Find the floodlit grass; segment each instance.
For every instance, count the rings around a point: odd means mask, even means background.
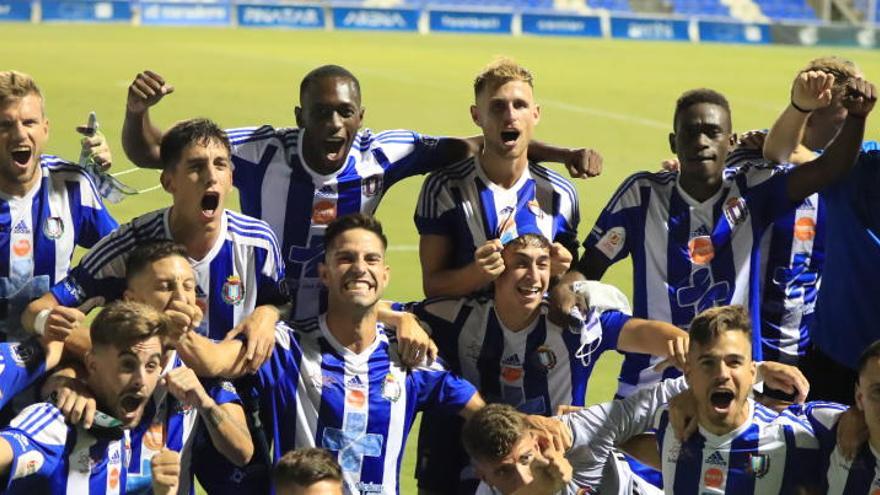
[[[736,130],[768,127],[787,101],[790,81],[796,70],[812,58],[833,53],[857,60],[868,78],[880,75],[880,58],[876,51],[632,42],[554,38],[353,33],[201,28],[134,28],[126,26],[3,24],[0,30],[0,69],[14,68],[34,75],[44,92],[53,131],[48,152],[76,160],[79,140],[73,129],[94,109],[115,152],[114,171],[121,172],[133,168],[123,154],[119,140],[127,86],[139,70],[151,69],[163,74],[176,90],[153,111],[154,121],[164,128],[179,119],[206,115],[226,127],[261,125],[292,126],[300,79],[310,69],[330,62],[348,67],[361,79],[367,126],[376,129],[407,128],[434,135],[473,135],[479,131],[469,119],[473,76],[496,55],[510,55],[535,72],[536,96],[543,108],[536,138],[556,144],[597,148],[605,156],[605,172],[600,178],[577,182],[581,212],[580,238],[586,235],[610,195],[625,177],[636,171],[658,169],[661,160],[671,155],[667,141],[675,99],[684,90],[707,86],[725,93],[731,102]],[[394,273],[387,296],[397,300],[415,300],[422,296],[416,246],[418,237],[411,219],[422,178],[414,178],[397,185],[386,197],[378,213],[389,234],[391,247],[388,257]],[[119,222],[169,204],[170,197],[159,188],[110,207]],[[607,355],[599,362],[590,385],[589,402],[610,399],[616,386],[618,356]],[[138,169],[119,178],[141,190],[158,185],[158,172]],[[411,438],[402,473],[404,494],[415,493],[413,475],[415,438]],[[629,263],[622,263],[610,270],[605,280],[631,293]],[[876,117],[871,122],[868,138],[880,139]],[[228,206],[238,208],[236,198]]]

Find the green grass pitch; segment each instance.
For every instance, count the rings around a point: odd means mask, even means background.
[[[618,184],[632,172],[657,169],[661,160],[670,156],[667,139],[675,99],[683,90],[709,86],[729,96],[736,130],[768,127],[786,102],[793,73],[812,58],[833,53],[857,60],[868,78],[880,76],[880,56],[877,52],[824,48],[760,47],[681,43],[656,43],[556,38],[390,34],[199,28],[134,28],[127,26],[3,24],[0,33],[0,69],[12,68],[33,74],[43,90],[52,127],[49,152],[76,160],[79,140],[73,129],[94,109],[115,152],[114,172],[126,171],[132,167],[123,154],[119,138],[127,86],[137,72],[148,68],[162,73],[177,90],[153,110],[154,121],[165,128],[178,119],[207,115],[228,128],[266,123],[291,127],[300,78],[310,69],[329,62],[346,66],[361,79],[367,126],[376,129],[408,128],[435,135],[472,135],[479,132],[469,118],[468,107],[473,101],[471,85],[475,73],[496,55],[510,55],[535,72],[536,96],[543,109],[536,137],[557,144],[597,148],[605,157],[605,171],[600,178],[577,182],[582,220],[579,231],[583,237]],[[394,187],[378,210],[390,237],[389,261],[394,273],[387,296],[399,300],[414,300],[421,296],[416,230],[411,218],[422,179],[414,178]],[[589,402],[607,400],[614,392],[619,357],[606,355],[596,368],[590,388]],[[110,208],[121,223],[135,215],[168,205],[170,197],[158,188]],[[158,185],[157,172],[138,169],[119,178],[141,190]],[[412,479],[415,439],[413,434],[402,472],[403,493],[416,493]],[[611,269],[605,280],[631,292],[629,263]],[[880,139],[877,117],[870,119],[868,138]],[[237,198],[226,206],[237,208]]]

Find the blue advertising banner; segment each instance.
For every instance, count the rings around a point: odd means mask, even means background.
[[[354,8],[333,7],[332,12],[335,29],[351,30],[411,31],[418,31],[419,10],[397,9]]]
[[[225,26],[229,25],[231,21],[231,5],[227,3],[172,3],[145,1],[141,3],[141,23],[145,25],[202,25]]]
[[[764,44],[770,43],[771,39],[770,34],[770,26],[759,24],[745,24],[725,22],[699,21],[698,28],[700,41],[731,43]]]
[[[511,34],[513,13],[500,13],[453,11],[429,11],[429,22],[430,30],[436,32],[476,33],[503,34]]]
[[[523,13],[521,17],[522,34],[565,36],[578,36],[601,37],[602,35],[600,17],[553,15],[547,15]]]
[[[322,29],[326,25],[323,7],[316,6],[269,5],[263,4],[238,4],[237,9],[237,17],[239,26],[256,27],[279,27],[305,29]]]
[[[127,22],[131,20],[132,14],[131,4],[127,1],[99,1],[77,0],[42,0],[42,21],[72,21],[95,22]]]
[[[645,40],[689,41],[688,25],[688,21],[683,20],[628,18],[611,18],[611,34],[613,38],[621,38]]]
[[[0,0],[0,21],[31,21],[31,2],[28,0]]]

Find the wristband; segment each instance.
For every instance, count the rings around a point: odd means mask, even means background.
[[[793,97],[790,101],[790,105],[799,112],[807,114],[812,112],[812,110],[804,109],[800,107],[794,102]]]
[[[45,336],[45,326],[49,316],[51,313],[51,309],[42,309],[36,316],[34,322],[34,329],[36,333],[40,336]]]

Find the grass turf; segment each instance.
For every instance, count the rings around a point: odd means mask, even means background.
[[[536,98],[542,105],[542,119],[535,138],[559,144],[600,149],[606,161],[602,177],[577,183],[581,212],[580,237],[586,235],[610,195],[625,177],[639,170],[655,170],[670,153],[667,141],[675,99],[684,90],[707,86],[725,93],[731,102],[736,130],[768,127],[787,101],[792,75],[811,58],[832,53],[856,60],[868,78],[880,76],[880,55],[875,51],[789,47],[761,47],[709,44],[637,42],[557,38],[391,34],[199,28],[134,28],[129,26],[4,24],[0,30],[0,69],[12,68],[33,74],[43,90],[52,127],[49,152],[76,160],[79,140],[73,129],[94,109],[115,152],[114,172],[127,172],[120,178],[141,191],[158,185],[158,172],[133,169],[123,154],[119,138],[128,84],[139,70],[151,69],[163,74],[176,90],[153,110],[153,121],[163,127],[192,116],[208,116],[227,128],[263,124],[292,126],[299,81],[308,70],[330,62],[348,67],[360,78],[366,115],[365,124],[374,129],[407,128],[434,135],[472,135],[479,132],[469,118],[468,107],[473,101],[471,81],[478,70],[496,55],[510,55],[535,72]],[[394,273],[387,297],[412,301],[421,297],[417,234],[411,219],[422,178],[413,178],[393,187],[377,212],[389,235],[391,247],[388,257]],[[119,222],[169,204],[170,197],[158,188],[110,207]],[[619,356],[607,355],[600,360],[590,384],[589,402],[606,400],[614,394]],[[410,440],[402,472],[402,493],[413,493],[415,432]],[[630,263],[621,263],[610,270],[604,280],[631,293]],[[869,122],[868,139],[880,139],[876,117]],[[228,206],[237,208],[236,198]]]

